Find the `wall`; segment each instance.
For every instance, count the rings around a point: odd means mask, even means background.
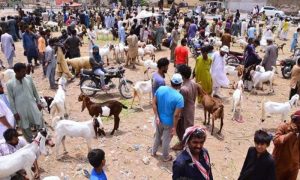
[[[261,7],[267,4],[267,0],[227,0],[226,2],[227,8],[232,9],[230,10],[234,10],[238,9],[242,11],[252,11],[252,10],[255,5],[259,5],[257,6]]]

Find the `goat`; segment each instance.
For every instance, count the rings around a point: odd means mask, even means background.
[[[118,130],[120,121],[119,114],[121,113],[122,109],[122,108],[127,109],[129,108],[118,101],[114,100],[110,100],[102,103],[95,103],[90,100],[90,98],[82,94],[79,95],[78,100],[80,103],[82,100],[82,111],[86,108],[88,109],[90,116],[95,117],[102,116],[106,116],[106,117],[114,115],[114,127],[111,133],[112,136],[116,130]]]
[[[237,87],[232,96],[233,102],[233,116],[235,115],[236,109],[239,106],[242,112],[242,95],[244,87],[243,82],[243,80],[239,80],[237,84]]]
[[[156,70],[157,68],[157,63],[153,62],[153,60],[152,60],[148,59],[150,60],[145,60],[144,62],[144,66],[146,69],[144,72],[144,76],[146,73],[149,80],[149,74],[148,73],[150,69],[152,69]]]
[[[13,69],[7,69],[3,72],[1,72],[0,77],[1,82],[7,82],[11,79],[15,77],[15,73]]]
[[[65,120],[65,119],[58,121],[55,127],[56,137],[55,143],[56,145],[56,157],[58,160],[59,154],[59,147],[62,142],[64,153],[67,153],[65,145],[65,138],[66,136],[75,137],[81,137],[86,139],[88,150],[89,152],[91,149],[91,141],[93,137],[97,137],[97,135],[101,136],[101,134],[105,135],[105,133],[103,129],[103,125],[102,121],[100,117],[97,117],[92,120],[84,122],[78,122],[70,120]],[[61,118],[57,116],[52,121],[56,121]]]
[[[133,88],[134,92],[133,99],[131,105],[131,109],[134,102],[136,96],[137,98],[138,96],[139,102],[140,108],[141,108],[143,112],[144,110],[142,106],[141,100],[141,96],[144,94],[149,94],[150,104],[151,102],[152,85],[151,79],[147,81],[140,81],[136,82]]]
[[[52,30],[50,31],[58,31],[58,23],[53,21],[48,21],[44,23],[43,27],[46,29],[48,29],[48,28]]]
[[[233,90],[234,88],[235,80],[239,81],[243,75],[244,67],[241,65],[236,66],[238,67],[227,65],[225,65],[225,71],[227,75],[230,75],[234,77],[235,79],[233,83]]]
[[[249,44],[243,39],[238,39],[237,42],[242,49],[246,49],[244,48]]]
[[[54,98],[49,96],[42,96],[44,97],[40,97],[41,103],[42,101],[42,106],[45,110],[47,107],[47,109],[50,115],[51,110],[50,106]]]
[[[99,48],[99,52],[103,61],[104,61],[104,57],[108,58],[107,59],[107,65],[109,65],[109,60],[108,55],[109,57],[109,52],[114,49],[114,46],[112,45],[107,45],[102,48]]]
[[[282,52],[284,55],[284,50],[283,52],[284,47],[286,44],[287,43],[282,43],[284,44],[281,44],[277,46],[279,52],[280,48]]]
[[[138,50],[138,56],[141,57],[142,61],[144,59],[142,58],[146,55],[150,55],[151,58],[154,62],[155,60],[155,50],[156,50],[158,49],[151,44],[149,44],[147,45],[143,48],[144,47],[139,47]]]
[[[58,84],[58,89],[55,95],[53,100],[50,105],[50,112],[52,117],[54,117],[56,115],[65,116],[63,117],[68,117],[66,105],[66,100],[65,96],[66,86],[67,81],[65,77],[63,76],[59,79]],[[54,122],[53,121],[51,126],[53,127],[55,126]]]
[[[123,61],[125,57],[125,48],[124,44],[120,43],[119,44],[114,46],[114,53],[115,59],[119,62],[120,62],[119,59],[120,57]]]
[[[224,110],[224,106],[221,101],[215,98],[214,98],[210,95],[208,95],[201,87],[200,96],[202,100],[202,104],[204,108],[204,116],[205,118],[204,125],[209,125],[210,123],[210,114],[212,114],[212,129],[211,134],[213,134],[214,128],[214,121],[219,118],[221,119],[220,125],[220,129],[217,134],[221,134],[222,126],[223,128]],[[208,121],[206,124],[206,116],[208,112]]]
[[[286,116],[287,117],[290,112],[293,105],[295,105],[296,108],[298,103],[299,97],[299,96],[300,95],[296,94],[288,101],[283,103],[273,102],[271,101],[265,102],[265,99],[263,99],[262,104],[262,116],[261,121],[264,122],[265,118],[265,116],[266,112],[270,114],[281,114],[282,121],[286,122],[285,121]]]
[[[23,169],[27,172],[26,173],[30,180],[34,180],[33,173],[31,169],[31,168],[34,162],[38,157],[40,153],[45,154],[46,156],[47,152],[45,145],[47,136],[47,132],[45,130],[38,132],[38,133],[34,140],[31,144],[28,144],[14,153],[10,154],[6,156],[1,156],[0,159],[0,179],[10,179],[10,176],[17,172],[18,171]]]
[[[273,85],[273,80],[276,68],[273,65],[272,70],[272,71],[261,72],[252,70],[250,72],[251,78],[252,76],[253,86],[254,88],[258,86],[261,87],[262,87],[263,83],[265,82],[269,82],[270,84],[270,91],[274,92]]]
[[[77,75],[79,74],[81,69],[91,69],[90,58],[89,56],[85,56],[81,57],[69,59],[66,59],[67,65],[73,66],[72,67],[75,71],[76,76]]]

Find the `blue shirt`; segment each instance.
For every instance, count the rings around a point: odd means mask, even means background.
[[[105,172],[103,171],[99,173],[94,170],[96,169],[93,169],[90,176],[90,180],[107,180],[107,178]]]
[[[157,100],[157,104],[158,112],[160,120],[163,125],[172,126],[173,126],[173,119],[174,113],[176,109],[180,109],[184,107],[184,102],[183,97],[179,92],[172,88],[168,86],[162,86],[160,87],[159,87],[155,94],[155,96]]]
[[[161,86],[165,86],[165,82],[164,77],[162,77],[158,72],[154,72],[156,73],[153,73],[152,78],[152,94],[154,95],[159,87]]]
[[[255,37],[256,29],[252,27],[248,29],[248,38],[255,38],[256,36]]]

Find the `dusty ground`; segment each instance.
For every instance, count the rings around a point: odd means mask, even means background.
[[[116,132],[114,136],[108,135],[98,139],[93,139],[92,148],[102,148],[106,153],[106,165],[105,170],[109,179],[171,179],[172,171],[172,163],[163,163],[160,158],[156,159],[151,157],[149,151],[152,146],[154,130],[151,124],[153,114],[148,97],[144,96],[143,105],[146,110],[143,113],[136,108],[122,111],[121,116],[120,130]],[[251,95],[245,91],[244,98],[244,123],[240,123],[231,120],[232,115],[230,98],[225,102],[225,117],[223,130],[221,136],[216,135],[212,136],[208,132],[208,136],[205,146],[208,150],[211,158],[213,175],[215,179],[237,179],[249,146],[253,146],[253,135],[255,131],[260,128],[265,128],[273,133],[280,122],[280,116],[275,116],[268,118],[263,124],[259,121],[261,114],[260,110],[262,98],[274,101],[283,102],[287,101],[289,92],[289,80],[283,79],[280,73],[276,74],[275,83],[275,95],[267,95],[267,91],[263,92],[261,91],[256,95]],[[39,163],[44,172],[40,175],[43,177],[53,175],[59,176],[63,175],[75,180],[84,179],[81,169],[86,169],[90,171],[92,167],[87,163],[87,147],[83,139],[77,138],[67,138],[66,143],[69,154],[65,156],[59,161],[55,160],[54,152],[54,148],[50,149],[50,155],[46,157],[39,157]],[[76,100],[81,91],[78,85],[79,80],[67,85],[67,99],[69,106],[71,119],[78,121],[86,121],[91,119],[87,111],[81,112],[81,104]],[[41,67],[39,67],[32,76],[41,95],[54,96],[55,91],[49,90],[49,84],[47,79],[43,78],[41,71]],[[131,101],[122,99],[116,89],[112,93],[107,94],[99,93],[91,100],[101,102],[110,99],[117,99],[129,106]],[[134,82],[144,79],[143,70],[143,66],[138,66],[137,70],[126,69],[126,77]],[[27,62],[23,54],[22,42],[16,42],[16,49],[17,47],[15,62]],[[196,113],[195,124],[202,125],[203,119],[203,110],[197,106]],[[105,128],[106,132],[110,132],[113,126],[113,122],[112,118],[103,118]],[[161,57],[169,57],[169,50],[164,47],[163,51],[157,52],[157,59]],[[285,46],[284,53],[280,52],[279,60],[290,55],[289,46]],[[222,93],[228,97],[231,97],[232,89],[222,89]],[[81,49],[82,55],[87,55],[87,43]],[[170,77],[173,74],[174,70],[171,64],[168,73]],[[193,68],[195,60],[191,56],[190,61]],[[143,159],[149,158],[149,164],[144,164]],[[171,145],[177,143],[177,138],[173,138]],[[45,119],[49,122],[49,115],[45,113]],[[219,127],[219,121],[215,124],[216,131]],[[272,153],[273,144],[267,149]],[[0,52],[0,59],[4,59],[3,54]],[[241,51],[240,47],[234,47],[234,49]],[[175,157],[175,151],[170,153]],[[166,82],[170,82],[168,76]],[[208,126],[209,132],[212,128]],[[294,30],[290,31],[290,36]]]

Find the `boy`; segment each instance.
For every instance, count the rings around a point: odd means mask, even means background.
[[[93,168],[90,176],[90,180],[107,180],[106,174],[105,173],[103,169],[103,168],[105,165],[105,152],[101,149],[93,149],[88,153],[88,157],[89,163],[95,168]]]
[[[266,131],[262,130],[258,130],[257,132],[256,130],[254,137],[255,147],[249,147],[247,155],[245,161],[240,174],[239,180],[275,180],[275,163],[273,158],[267,150],[267,148],[270,144],[271,139],[272,141],[272,136],[267,133]]]

